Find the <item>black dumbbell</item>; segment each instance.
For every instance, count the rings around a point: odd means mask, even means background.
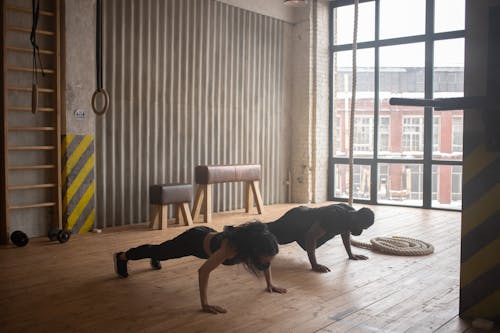
[[[27,245],[29,241],[29,239],[27,235],[23,232],[19,230],[16,230],[11,234],[10,239],[12,243],[19,247],[23,247]]]
[[[50,241],[54,241],[58,240],[60,243],[64,243],[68,241],[70,239],[71,233],[68,231],[55,228],[51,228],[48,233],[48,237]]]

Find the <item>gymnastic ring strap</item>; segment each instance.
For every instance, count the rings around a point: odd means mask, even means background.
[[[104,114],[108,111],[109,107],[109,95],[105,89],[101,88],[97,88],[93,94],[91,104],[92,104],[92,108],[95,114],[99,115],[103,115]],[[102,94],[104,98],[104,104],[101,110],[98,110],[96,103],[97,96],[99,95]]]

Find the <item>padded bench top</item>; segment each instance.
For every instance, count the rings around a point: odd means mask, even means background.
[[[149,189],[150,203],[152,204],[163,205],[171,203],[175,203],[190,202],[192,198],[192,184],[158,184],[156,185],[151,185]]]
[[[195,167],[195,180],[197,184],[209,184],[229,182],[252,181],[261,180],[261,164],[242,164],[240,165],[200,165]]]

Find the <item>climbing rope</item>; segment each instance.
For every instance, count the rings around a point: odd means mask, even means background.
[[[353,201],[353,176],[354,156],[353,158],[354,132],[355,110],[356,100],[357,68],[357,42],[358,26],[358,22],[359,0],[354,0],[354,16],[353,39],[352,62],[352,85],[351,94],[350,117],[349,146],[349,195],[348,202],[352,207]]]
[[[104,115],[108,111],[110,103],[109,96],[108,92],[103,88],[103,65],[102,52],[103,46],[102,29],[103,25],[102,12],[102,0],[97,0],[96,5],[96,81],[97,87],[92,96],[91,101],[91,105],[93,110],[96,115]],[[102,95],[103,100],[103,104],[100,109],[97,105],[97,96]]]
[[[406,256],[418,256],[430,254],[434,252],[434,247],[430,244],[416,239],[405,237],[394,236],[392,237],[378,237],[371,239],[369,243],[357,241],[351,238],[351,244],[354,246],[372,250],[378,252],[395,255]],[[359,0],[354,0],[354,16],[353,39],[352,62],[352,85],[351,94],[350,117],[349,148],[349,193],[348,202],[351,207],[353,204],[353,179],[354,157],[353,155],[354,137],[355,108],[356,104],[357,66],[357,42],[358,26]]]
[[[405,256],[419,256],[432,254],[434,251],[434,247],[430,244],[420,240],[406,237],[393,236],[391,237],[380,237],[372,238],[369,243],[358,241],[351,239],[351,244],[354,246],[371,250],[377,252],[394,255]]]

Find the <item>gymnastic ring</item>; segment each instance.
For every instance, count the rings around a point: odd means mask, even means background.
[[[109,95],[104,88],[97,88],[93,94],[91,104],[92,104],[92,108],[95,114],[99,115],[103,115],[104,114],[108,111],[109,107]],[[104,105],[102,109],[101,110],[97,110],[96,103],[96,99],[99,94],[102,94],[104,97]]]

